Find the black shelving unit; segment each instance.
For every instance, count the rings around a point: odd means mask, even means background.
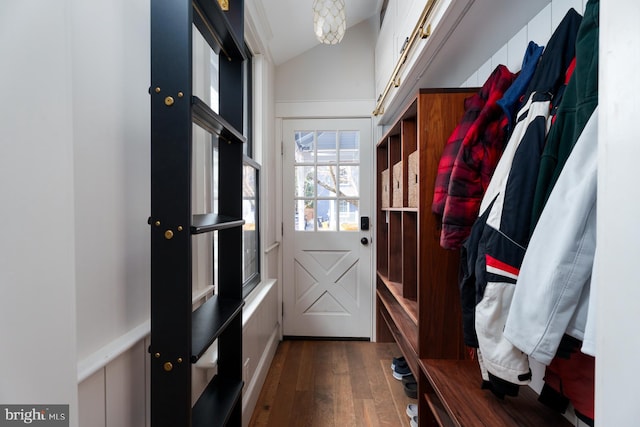
[[[242,0],[229,2],[229,11],[222,11],[217,0],[151,0],[151,215],[149,219],[151,235],[151,427],[232,426],[241,426],[242,360],[242,167],[243,119],[244,4]],[[211,134],[211,143],[217,145],[219,158],[217,212],[192,212],[192,133],[194,123]],[[219,113],[214,112],[208,105],[192,93],[192,45],[194,25],[213,50],[219,55]],[[211,259],[211,271],[217,271],[217,293],[194,311],[192,303],[192,235],[217,231],[218,246],[224,249]],[[192,402],[192,366],[217,339],[218,372],[197,400]]]

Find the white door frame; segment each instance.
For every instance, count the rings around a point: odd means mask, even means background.
[[[283,186],[283,120],[288,119],[311,118],[365,118],[371,120],[371,140],[361,142],[371,144],[372,154],[368,164],[373,174],[375,163],[375,143],[379,132],[370,114],[375,104],[375,100],[358,100],[360,101],[308,102],[275,102],[275,134],[274,149],[280,149],[281,155],[276,158],[276,186],[275,209],[280,229],[277,233],[280,237],[281,245],[280,269],[278,285],[278,316],[280,327],[280,340],[283,336],[283,314],[282,309],[283,305],[284,255],[284,244],[282,231],[283,225],[283,196],[282,192]],[[372,342],[376,340],[375,285],[376,242],[373,238],[375,234],[375,198],[376,190],[374,181],[370,196],[372,201],[370,221],[370,233],[372,237],[370,244],[372,252],[370,269],[372,281],[371,303],[371,329],[370,334]],[[336,113],[345,115],[336,116]]]

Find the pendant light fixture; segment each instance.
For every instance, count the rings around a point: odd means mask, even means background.
[[[331,45],[338,44],[343,38],[346,28],[346,17],[344,0],[314,0],[313,6],[314,16],[314,30],[316,37],[321,43]]]

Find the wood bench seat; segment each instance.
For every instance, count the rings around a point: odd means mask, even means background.
[[[505,426],[529,427],[572,426],[566,418],[537,401],[538,395],[528,386],[521,387],[518,396],[499,399],[488,390],[481,389],[481,376],[477,361],[463,360],[421,359],[419,362],[427,380],[423,389],[423,396],[435,418],[435,423],[423,423],[422,419],[419,425],[429,425],[469,427],[482,426],[498,427]]]

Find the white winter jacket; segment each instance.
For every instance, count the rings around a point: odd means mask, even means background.
[[[587,343],[583,351],[595,353],[593,336],[584,336],[588,316],[594,316],[589,311],[590,288],[596,245],[597,134],[598,124],[598,109],[596,108],[577,141],[551,193],[531,238],[520,269],[503,335],[516,347],[547,366],[552,361],[563,335],[568,334]]]

